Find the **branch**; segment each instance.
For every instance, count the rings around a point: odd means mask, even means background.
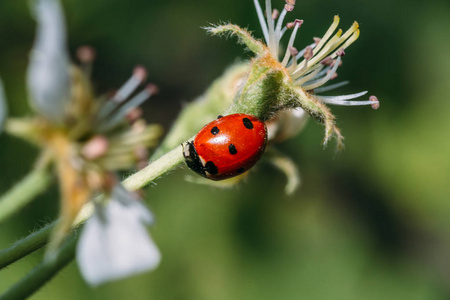
[[[141,188],[147,185],[159,177],[169,172],[174,169],[180,165],[184,162],[184,158],[182,154],[181,146],[179,146],[167,153],[157,160],[151,163],[143,169],[125,179],[122,183],[128,190],[136,190]]]
[[[61,248],[53,261],[45,260],[35,268],[25,277],[14,285],[2,295],[0,296],[0,300],[25,299],[34,293],[48,281],[52,278],[74,258],[76,249],[77,237],[72,236]]]
[[[49,236],[53,229],[57,221],[48,224],[42,228],[35,232],[20,240],[10,247],[1,251],[0,252],[0,270],[20,259],[44,246],[47,243]]]

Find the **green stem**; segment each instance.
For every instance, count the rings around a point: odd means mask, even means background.
[[[47,243],[49,236],[53,229],[57,221],[49,224],[35,232],[20,240],[10,247],[6,249],[0,251],[0,270],[9,265],[42,247]]]
[[[0,198],[0,223],[10,216],[17,212],[33,200],[35,196],[43,192],[47,188],[51,181],[52,176],[49,173],[47,168],[36,168],[18,183],[10,190]]]
[[[19,282],[14,285],[2,295],[0,296],[0,300],[25,299],[34,293],[48,281],[52,278],[75,257],[77,237],[70,237],[66,243],[61,248],[54,260],[48,261],[44,261],[41,263]]]
[[[176,147],[176,148],[167,153],[154,162],[149,164],[148,166],[127,178],[122,183],[127,189],[131,190],[135,190],[140,189],[159,177],[167,173],[182,164],[184,160],[181,147]]]
[[[152,181],[174,169],[182,163],[184,159],[180,147],[177,147],[143,169],[132,175],[122,182],[125,187],[130,190],[140,189]],[[4,250],[0,251],[0,269],[1,269],[9,265],[40,248],[46,244],[53,229],[57,221],[51,223],[23,239],[17,242],[12,246]],[[76,227],[83,223],[93,212],[91,203],[88,203],[83,209],[73,226]]]

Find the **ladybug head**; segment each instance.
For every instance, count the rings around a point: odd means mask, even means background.
[[[183,155],[185,159],[187,165],[190,169],[203,176],[206,177],[206,175],[204,166],[201,161],[193,144],[193,142],[186,142],[185,144],[181,144],[183,148]]]

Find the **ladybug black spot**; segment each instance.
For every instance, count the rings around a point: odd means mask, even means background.
[[[217,175],[218,173],[218,169],[216,165],[211,161],[208,161],[205,165],[205,169],[209,174],[213,175]]]
[[[213,135],[217,135],[220,131],[217,127],[213,127],[211,130],[211,132]]]
[[[250,119],[246,118],[243,118],[243,122],[244,126],[248,129],[252,129],[254,128],[253,124]]]
[[[238,169],[237,172],[239,174],[241,174],[246,170],[242,167]]]
[[[219,119],[223,117],[223,115],[218,115],[217,119]]]
[[[229,150],[230,154],[234,155],[237,154],[237,150],[235,146],[232,144],[229,145]]]

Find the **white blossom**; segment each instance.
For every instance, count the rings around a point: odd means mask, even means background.
[[[336,96],[322,96],[320,93],[336,89],[347,84],[348,81],[339,82],[334,84],[326,85],[337,76],[337,69],[342,65],[342,58],[345,54],[345,50],[359,37],[359,26],[356,21],[352,25],[345,33],[340,29],[336,31],[340,20],[339,16],[335,16],[332,24],[322,38],[315,38],[313,43],[299,51],[294,46],[297,34],[304,21],[297,19],[284,25],[285,18],[294,8],[296,0],[285,0],[286,4],[281,12],[272,8],[271,0],[265,0],[266,9],[265,14],[258,0],[253,0],[266,43],[272,55],[286,68],[295,84],[308,92],[314,92],[316,99],[326,104],[349,106],[370,105],[375,109],[379,107],[379,101],[373,97],[365,101],[348,101],[365,95],[367,91],[353,94]],[[290,28],[292,31],[286,48],[281,46],[281,40],[285,34]]]
[[[98,205],[94,214],[86,223],[77,246],[77,259],[80,270],[84,278],[90,285],[95,286],[132,275],[155,269],[159,264],[161,257],[160,253],[147,231],[147,226],[153,222],[153,216],[143,204],[131,193],[118,184],[113,190],[110,201],[105,207]]]
[[[37,34],[31,54],[31,60],[28,68],[27,81],[30,99],[32,106],[44,116],[55,122],[62,122],[65,115],[66,107],[70,99],[69,57],[66,46],[66,32],[63,12],[59,2],[55,0],[33,0],[33,8],[37,23]]]

